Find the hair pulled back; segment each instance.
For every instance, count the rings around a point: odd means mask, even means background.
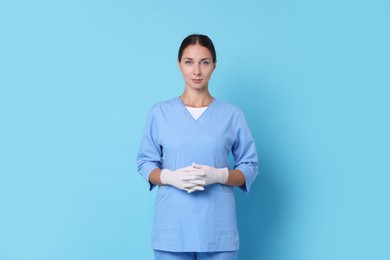
[[[208,36],[200,34],[192,34],[188,36],[182,41],[182,42],[179,49],[178,56],[178,61],[180,62],[182,58],[183,52],[186,47],[197,44],[206,48],[210,51],[214,64],[217,60],[216,59],[216,54],[214,45],[210,38]]]

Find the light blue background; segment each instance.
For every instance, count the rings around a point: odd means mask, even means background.
[[[12,1],[0,0],[0,212],[0,260],[19,259],[49,260],[153,259],[150,238],[155,192],[148,192],[146,183],[137,172],[135,158],[148,111],[155,102],[181,95],[184,85],[175,60],[181,39],[191,33],[209,34],[216,46],[219,61],[210,86],[211,93],[218,98],[240,106],[244,110],[256,141],[260,160],[260,174],[249,196],[236,189],[239,227],[241,236],[240,259],[293,260],[390,259],[388,248],[390,239],[389,212],[390,151],[389,122],[390,103],[389,2],[384,0],[362,1],[286,1],[205,1],[170,0],[162,1]]]

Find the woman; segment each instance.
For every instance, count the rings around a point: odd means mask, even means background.
[[[258,161],[254,141],[241,110],[235,106],[226,103],[212,97],[208,88],[210,78],[216,66],[216,55],[213,43],[206,35],[189,35],[183,41],[178,52],[178,65],[184,77],[185,87],[183,94],[179,97],[154,105],[150,111],[137,158],[138,170],[150,184],[150,190],[157,185],[159,186],[156,203],[152,239],[152,245],[156,259],[237,259],[239,240],[236,222],[235,204],[233,186],[238,186],[247,193],[257,174],[257,165]],[[235,162],[234,168],[229,170],[228,155],[231,151]]]

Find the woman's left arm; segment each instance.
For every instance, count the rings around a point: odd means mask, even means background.
[[[236,140],[235,141],[232,148],[232,152],[235,162],[234,168],[230,172],[228,181],[226,184],[228,185],[233,184],[233,185],[237,184],[244,192],[248,193],[252,184],[256,177],[258,173],[258,158],[255,144],[254,140],[247,123],[244,115],[242,111],[240,111],[237,120]]]
[[[232,186],[241,186],[245,184],[245,177],[243,173],[239,170],[235,169],[236,170],[230,170],[229,173],[227,183],[226,181],[225,185]]]

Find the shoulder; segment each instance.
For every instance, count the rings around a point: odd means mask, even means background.
[[[217,101],[216,106],[220,117],[223,118],[229,118],[230,121],[231,119],[232,124],[238,128],[236,129],[246,128],[247,124],[245,116],[243,110],[238,106],[233,104],[218,100],[215,101]]]
[[[242,116],[243,114],[243,113],[242,109],[238,106],[234,104],[229,103],[218,99],[215,99],[216,104],[215,104],[218,109],[219,110],[220,110],[235,116]]]
[[[168,110],[174,109],[178,104],[178,98],[174,98],[167,100],[158,102],[153,105],[150,110],[150,114],[158,114]]]

